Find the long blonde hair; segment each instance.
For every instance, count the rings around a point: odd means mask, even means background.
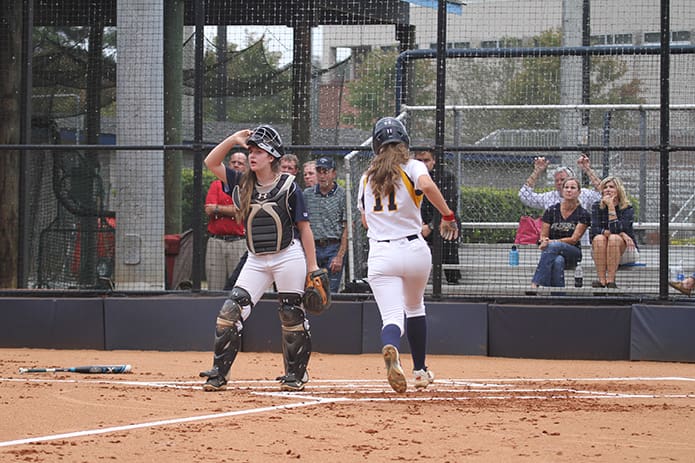
[[[626,192],[624,186],[622,182],[618,177],[612,176],[608,176],[601,181],[597,189],[602,192],[608,182],[613,182],[616,188],[618,199],[618,208],[622,210],[628,207],[629,203]],[[605,209],[606,205],[601,202],[600,204],[600,208]]]
[[[404,143],[389,143],[382,146],[372,161],[366,173],[371,188],[375,197],[384,197],[394,193],[399,183],[401,176],[401,165],[407,163],[411,156],[408,145]]]
[[[235,220],[240,223],[244,223],[250,209],[253,192],[257,182],[257,177],[255,172],[249,168],[243,173],[239,183],[239,195],[241,204],[237,205],[237,210],[235,214]],[[268,153],[268,156],[271,156],[272,160],[271,165],[271,170],[277,175],[280,171],[280,158],[276,158]]]

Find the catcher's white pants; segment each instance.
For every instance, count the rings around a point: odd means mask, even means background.
[[[382,327],[391,324],[398,325],[403,336],[404,330],[404,313],[407,318],[425,315],[424,293],[431,269],[431,251],[423,238],[421,236],[411,241],[406,238],[384,242],[370,240],[368,263],[368,280],[378,306],[382,320]]]
[[[299,240],[295,239],[288,247],[276,253],[260,255],[255,255],[249,251],[248,258],[242,269],[235,286],[242,288],[248,292],[254,305],[263,295],[271,286],[274,281],[278,293],[290,293],[303,294],[307,271],[306,260],[302,246]],[[249,316],[250,310],[245,307],[242,313],[244,320]]]

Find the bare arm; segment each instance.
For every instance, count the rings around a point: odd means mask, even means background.
[[[440,212],[442,219],[439,226],[440,234],[444,240],[453,240],[457,238],[459,234],[458,225],[454,212],[448,206],[441,192],[429,175],[421,175],[418,179],[418,188],[422,191],[433,206]]]
[[[448,216],[454,214],[447,204],[441,192],[429,175],[421,175],[418,180],[418,188],[422,191],[433,206],[439,211],[442,216]]]
[[[344,256],[346,252],[347,248],[347,224],[343,223],[343,232],[341,236],[340,245],[339,249],[336,255],[330,263],[330,271],[335,273],[341,269],[343,264]]]
[[[246,141],[253,132],[247,128],[234,133],[216,146],[206,157],[204,161],[207,168],[219,179],[224,183],[227,183],[226,168],[223,163],[225,157],[232,147],[237,146],[241,146],[247,148]]]
[[[528,178],[525,183],[528,186],[533,189],[541,173],[546,170],[550,162],[544,157],[536,157],[534,160],[534,169],[531,174]]]
[[[548,245],[550,241],[549,235],[550,231],[550,224],[545,222],[542,223],[542,224],[539,243],[539,247],[541,250],[545,249]]]
[[[295,223],[300,233],[300,237],[306,258],[307,271],[311,272],[318,269],[315,248],[315,244],[313,232],[311,229],[309,221],[300,221]]]
[[[227,216],[231,217],[234,216],[237,209],[235,205],[225,205],[212,203],[210,204],[206,204],[204,208],[206,215],[211,216],[215,215],[218,216]]]
[[[571,237],[562,239],[563,242],[574,245],[580,241],[582,236],[587,229],[587,225],[583,223],[578,223]],[[570,240],[568,241],[563,241],[564,240]]]
[[[587,155],[583,154],[579,159],[577,163],[582,170],[589,178],[591,182],[595,189],[598,189],[601,182],[601,180],[590,166],[590,160]]]

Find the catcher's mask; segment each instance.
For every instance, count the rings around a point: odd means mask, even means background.
[[[375,123],[372,134],[372,148],[375,155],[379,152],[380,148],[384,145],[394,143],[404,143],[409,146],[410,140],[406,128],[398,119],[391,117],[384,117]]]
[[[270,126],[266,125],[261,125],[255,129],[247,141],[247,145],[254,145],[264,150],[277,159],[281,158],[284,154],[284,149],[282,145],[282,140],[278,132]]]

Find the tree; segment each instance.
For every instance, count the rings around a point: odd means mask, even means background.
[[[458,104],[517,105],[546,104],[560,104],[560,57],[528,57],[519,59],[504,58],[466,59],[451,65],[452,72],[459,77],[449,83],[447,94],[459,96]],[[611,103],[643,103],[644,99],[640,96],[642,83],[637,79],[626,79],[627,65],[618,57],[592,57],[590,71],[590,102],[594,104]],[[463,115],[467,141],[472,143],[497,129],[559,129],[558,110],[523,110],[515,111],[503,110],[497,111],[467,112]],[[558,47],[561,42],[561,33],[556,30],[549,30],[533,38],[538,47]],[[625,126],[629,121],[625,119],[613,119],[613,124]],[[595,126],[601,125],[601,120],[597,119],[591,123]]]
[[[228,106],[227,115],[230,122],[260,121],[266,123],[278,123],[290,121],[291,115],[292,87],[290,66],[279,66],[281,53],[267,50],[264,38],[256,39],[252,34],[247,37],[247,47],[239,51],[236,44],[231,43],[228,47],[226,68],[228,77],[225,97],[233,98],[234,103]],[[215,106],[219,91],[216,73],[217,67],[217,53],[215,49],[206,51],[204,58],[205,68],[204,92],[206,96],[204,110],[206,119],[215,119]]]
[[[356,73],[358,77],[347,84],[348,94],[348,103],[357,110],[355,114],[347,114],[342,116],[343,122],[365,130],[371,130],[374,121],[383,116],[393,115],[395,111],[395,86],[396,82],[395,63],[398,55],[397,51],[386,51],[377,49],[370,52],[361,63],[357,65]],[[431,104],[434,91],[433,86],[436,76],[430,63],[420,60],[415,65],[414,80],[414,86],[417,90],[415,97],[415,104]]]

